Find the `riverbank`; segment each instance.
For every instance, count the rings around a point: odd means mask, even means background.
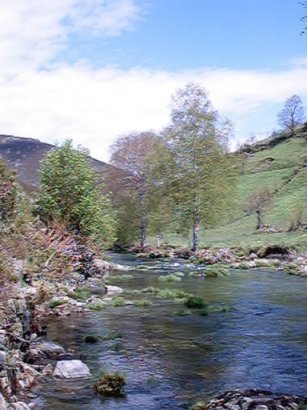
[[[122,268],[97,257],[89,249],[83,246],[79,247],[72,241],[59,256],[60,261],[65,251],[65,259],[66,273],[62,259],[60,275],[54,268],[49,258],[45,264],[46,268],[39,271],[28,271],[26,260],[15,258],[8,248],[5,252],[5,272],[1,277],[0,300],[0,410],[8,409],[23,410],[38,408],[33,390],[42,377],[48,376],[73,378],[80,376],[80,367],[71,369],[69,374],[61,374],[57,368],[57,364],[63,359],[68,360],[76,359],[77,355],[70,355],[58,344],[45,340],[46,330],[42,324],[46,317],[55,316],[68,316],[74,313],[83,313],[91,308],[104,303],[99,297],[92,294],[91,289],[96,287],[103,293],[114,293],[115,288],[105,286],[104,277],[110,270]],[[74,252],[67,256],[69,248],[74,248]],[[54,265],[58,262],[54,257]]]
[[[12,284],[4,291],[15,300],[12,305],[8,300],[6,316],[10,325],[2,328],[1,334],[7,338],[8,344],[4,344],[3,349],[6,356],[4,372],[1,378],[7,382],[5,395],[11,409],[32,409],[37,408],[37,402],[32,390],[42,377],[49,377],[54,378],[57,363],[62,361],[71,362],[79,359],[83,346],[73,352],[63,343],[64,349],[61,344],[45,340],[45,329],[41,327],[41,323],[47,318],[63,318],[63,324],[68,326],[70,319],[65,322],[65,317],[79,315],[81,324],[85,312],[88,319],[90,312],[100,315],[100,308],[106,314],[116,308],[118,312],[112,321],[121,329],[125,329],[125,320],[121,323],[118,319],[125,319],[127,314],[130,316],[133,308],[133,322],[137,323],[146,311],[151,322],[155,315],[150,312],[150,306],[133,304],[129,302],[117,306],[112,303],[112,297],[122,291],[120,288],[105,284],[106,276],[113,267],[118,270],[112,283],[116,284],[116,277],[126,276],[129,284],[128,275],[122,270],[132,270],[130,278],[135,274],[135,269],[139,269],[137,276],[142,281],[150,276],[162,287],[166,286],[156,273],[161,272],[162,263],[153,270],[145,271],[143,258],[136,258],[137,265],[126,267],[94,258],[92,267],[99,269],[93,277],[86,278],[79,272],[75,272],[56,280],[48,275],[33,276],[30,284],[20,283]],[[196,272],[203,272],[202,263],[188,259],[187,264],[189,271],[193,271],[192,265],[197,266]],[[164,305],[163,299],[155,299],[153,309],[160,310]],[[134,350],[138,345],[139,341],[132,340],[128,334],[124,342],[133,344]],[[231,256],[227,252],[219,254],[219,262],[209,266],[217,266],[220,261]],[[199,288],[199,281],[194,281],[191,277],[190,284]],[[229,290],[223,295],[217,298],[224,301]],[[167,303],[168,309],[172,310],[179,309]],[[15,386],[19,386],[14,395],[11,387]],[[88,371],[83,369],[83,377],[88,377]],[[183,334],[178,337],[178,341],[187,337]],[[101,316],[101,322],[105,323],[106,316]],[[22,407],[16,407],[18,402],[23,401]],[[189,278],[189,272],[185,272],[185,280]],[[215,335],[214,344],[220,345]],[[196,321],[196,315],[191,315],[191,319]],[[173,320],[181,320],[177,314]],[[195,348],[191,343],[191,355]],[[183,286],[185,281],[175,283]],[[9,361],[11,357],[15,357],[15,362]],[[214,281],[210,281],[212,286],[216,286]],[[105,297],[105,289],[110,292]],[[116,370],[123,371],[120,365]],[[173,271],[180,268],[173,266]],[[178,261],[186,261],[181,257]],[[234,282],[234,290],[238,286]],[[93,326],[92,334],[96,333]],[[165,317],[171,317],[171,312]],[[149,259],[155,264],[160,261],[153,261]],[[111,305],[110,309],[103,308]],[[149,264],[150,269],[155,267]],[[151,331],[151,326],[146,331]],[[164,274],[161,278],[168,276]],[[1,323],[6,324],[3,319]]]

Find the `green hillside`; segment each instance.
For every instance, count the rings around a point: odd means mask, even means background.
[[[292,232],[286,232],[299,217],[306,226],[307,220],[307,143],[306,134],[300,132],[295,138],[283,139],[276,135],[277,142],[272,138],[256,144],[249,150],[238,153],[241,170],[236,191],[231,205],[228,211],[227,222],[214,229],[202,229],[201,241],[203,246],[222,245],[249,245],[260,243],[269,243],[273,242],[287,244],[292,244],[307,249],[307,236],[306,229]],[[268,188],[273,195],[272,203],[265,215],[265,223],[271,226],[276,232],[267,232],[263,233],[255,232],[256,220],[255,215],[248,215],[245,209],[249,196],[263,188]],[[182,239],[169,234],[166,241],[177,244],[182,243]]]

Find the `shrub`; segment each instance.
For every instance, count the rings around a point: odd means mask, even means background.
[[[100,394],[107,397],[121,397],[125,396],[124,387],[126,383],[124,376],[118,372],[112,373],[106,372],[101,374],[97,382],[95,383],[94,388],[95,391]]]

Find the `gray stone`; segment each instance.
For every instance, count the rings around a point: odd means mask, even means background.
[[[48,341],[44,341],[42,342],[33,344],[33,347],[31,344],[31,349],[29,350],[32,350],[32,346],[37,352],[42,352],[45,356],[49,358],[53,358],[57,357],[57,356],[65,353],[65,351],[63,347],[58,344],[54,342]]]
[[[18,402],[16,403],[11,403],[8,408],[8,410],[30,410],[30,409],[27,404],[26,404],[22,402]]]
[[[90,371],[87,365],[81,361],[79,360],[62,360],[64,361],[59,361],[56,366],[53,376],[56,377],[64,379],[81,378],[85,378],[90,376]]]
[[[0,369],[1,367],[3,368],[5,366],[6,362],[6,352],[4,351],[0,351]]]
[[[0,394],[0,410],[7,410],[7,406],[6,402],[1,393]]]

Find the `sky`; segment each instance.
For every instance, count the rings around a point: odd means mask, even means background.
[[[307,112],[307,34],[299,35],[304,27],[300,20],[306,11],[298,0],[54,0],[50,1],[32,0],[0,0],[0,99],[0,134],[37,138],[44,142],[59,143],[68,138],[88,148],[93,157],[107,162],[110,157],[110,146],[118,137],[135,131],[160,130],[168,124],[170,117],[170,98],[178,88],[182,88],[189,82],[196,82],[208,92],[211,101],[222,117],[229,118],[235,124],[235,135],[231,143],[232,147],[254,134],[260,140],[279,128],[276,115],[282,108],[286,99],[294,94],[301,96]]]

